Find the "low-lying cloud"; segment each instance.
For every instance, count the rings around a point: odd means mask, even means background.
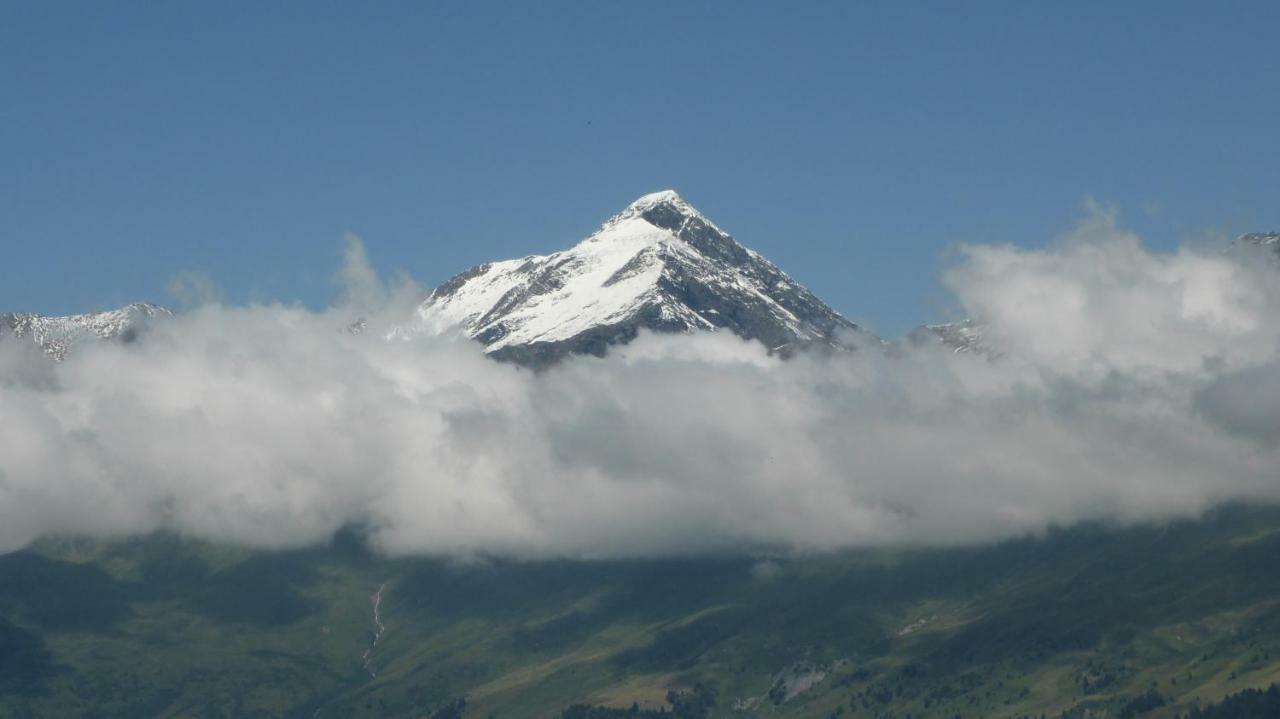
[[[1249,249],[1154,252],[1102,211],[1048,249],[966,246],[943,281],[998,355],[952,352],[939,344],[781,360],[729,334],[644,336],[604,358],[577,357],[540,375],[486,359],[475,343],[448,337],[385,340],[418,293],[407,283],[388,291],[369,269],[357,244],[348,253],[345,301],[320,313],[291,305],[227,306],[204,283],[195,289],[204,304],[153,326],[135,343],[82,343],[63,363],[52,363],[24,342],[0,341],[0,552],[52,533],[109,536],[168,529],[216,541],[280,548],[325,541],[342,526],[358,525],[387,553],[620,556],[736,551],[816,550],[892,543],[945,544],[988,541],[1084,520],[1131,522],[1194,515],[1224,500],[1280,500],[1280,278],[1268,253]],[[363,333],[345,331],[359,317],[369,322]]]

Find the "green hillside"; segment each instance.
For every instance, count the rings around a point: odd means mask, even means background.
[[[798,558],[713,558],[609,562],[389,559],[372,556],[350,535],[323,549],[268,553],[202,544],[165,535],[113,542],[58,540],[0,558],[0,717],[551,717],[694,716],[864,717],[1177,716],[1243,690],[1280,681],[1280,510],[1230,508],[1196,522],[1123,529],[1089,526],[978,548],[863,551]],[[383,587],[378,617],[386,629],[374,646],[373,594]]]

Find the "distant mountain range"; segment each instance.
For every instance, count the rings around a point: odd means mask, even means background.
[[[842,316],[760,254],[743,246],[671,189],[639,197],[580,243],[562,252],[485,263],[462,272],[433,290],[417,309],[414,317],[393,333],[407,336],[459,332],[481,343],[492,358],[543,368],[571,354],[604,355],[609,347],[631,341],[642,330],[665,333],[727,330],[743,338],[760,341],[771,351],[786,356],[805,348],[844,350],[885,344],[879,337]],[[131,341],[148,322],[171,315],[169,309],[137,302],[113,311],[58,317],[21,313],[0,314],[0,336],[28,337],[58,361],[79,341],[91,338]],[[982,324],[971,319],[958,322],[917,327],[904,339],[914,346],[936,341],[957,352],[997,353],[982,342]],[[1238,242],[1280,249],[1280,232],[1242,234]]]
[[[56,360],[62,360],[75,344],[85,339],[99,339],[132,342],[144,325],[156,318],[171,316],[171,312],[165,308],[146,303],[135,303],[111,311],[64,316],[45,316],[28,313],[0,313],[0,340],[7,335],[32,340]]]

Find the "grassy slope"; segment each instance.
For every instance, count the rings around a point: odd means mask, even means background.
[[[53,716],[189,717],[270,716],[423,716],[456,696],[467,696],[470,717],[552,717],[571,702],[660,707],[668,689],[704,682],[720,692],[716,714],[726,716],[1008,717],[1088,711],[1115,716],[1125,701],[1153,686],[1172,703],[1153,718],[1242,689],[1280,681],[1280,511],[1231,509],[1200,522],[1121,530],[1078,528],[1045,538],[970,549],[870,552],[760,562],[736,560],[452,564],[434,560],[390,560],[371,557],[347,540],[320,551],[256,553],[159,536],[113,543],[49,542],[31,551],[0,557],[0,717]],[[360,664],[372,632],[370,594],[387,581],[382,616],[388,630],[372,654],[373,677]],[[777,679],[817,679],[822,679],[784,702]]]

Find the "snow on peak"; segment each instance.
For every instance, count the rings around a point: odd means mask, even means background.
[[[632,202],[628,209],[645,208],[665,202],[678,203],[686,203],[676,190],[672,189],[667,189],[645,195]]]
[[[634,201],[618,215],[621,216],[642,216],[646,213],[660,207],[665,207],[685,217],[696,217],[706,220],[704,216],[673,189],[668,189],[645,195]]]
[[[642,196],[631,203],[623,210],[606,221],[601,228],[601,232],[629,220],[639,218],[653,225],[674,231],[677,225],[697,222],[713,228],[718,232],[724,233],[673,189],[667,189]]]
[[[29,313],[0,313],[0,338],[9,333],[16,337],[28,337],[55,360],[62,360],[73,345],[82,339],[92,337],[125,341],[131,341],[142,326],[153,319],[171,315],[170,311],[162,307],[147,303],[133,303],[114,310],[66,316],[46,316]]]
[[[484,344],[490,353],[532,364],[546,364],[572,351],[601,355],[609,345],[630,340],[640,328],[669,332],[727,328],[742,336],[760,340],[770,347],[794,347],[816,341],[831,343],[837,329],[859,330],[763,258],[739,244],[671,189],[640,197],[573,248],[547,255],[483,264],[457,276],[435,289],[418,310],[418,331],[441,332],[456,329]]]

